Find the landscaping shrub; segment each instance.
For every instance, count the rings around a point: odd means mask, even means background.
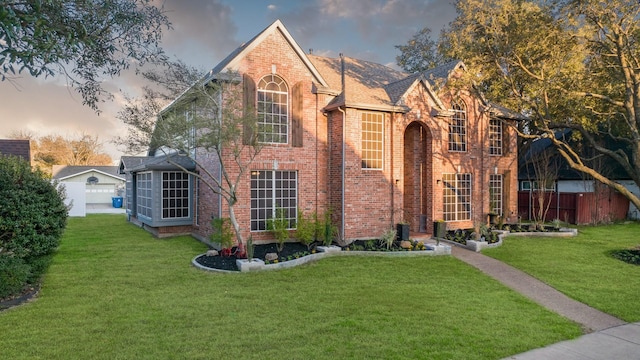
[[[30,274],[29,267],[22,259],[16,257],[5,255],[4,256],[0,255],[0,298],[3,298],[21,291],[21,290],[27,282]]]
[[[47,269],[53,257],[53,254],[41,255],[43,256],[31,257],[24,260],[29,267],[29,276],[26,281],[27,283],[31,284],[35,284],[39,280],[41,276]]]
[[[21,278],[25,281],[32,281],[43,273],[49,262],[48,256],[57,248],[66,224],[68,210],[64,203],[64,191],[57,189],[56,184],[47,179],[41,171],[31,169],[29,163],[16,157],[10,157],[0,156],[0,254],[4,259],[6,272],[1,275],[11,279]],[[27,274],[24,278],[15,274],[23,274],[22,265],[16,265],[18,261],[27,267]],[[9,258],[14,260],[5,260]]]

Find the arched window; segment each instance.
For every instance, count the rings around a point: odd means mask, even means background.
[[[260,142],[269,143],[288,143],[288,131],[289,109],[288,111],[289,100],[288,87],[285,81],[277,75],[271,74],[262,78],[259,82],[257,88],[258,139]]]
[[[97,177],[93,176],[87,178],[87,184],[92,185],[98,184],[99,180]]]
[[[449,124],[449,151],[463,152],[467,151],[467,118],[466,105],[460,100],[452,102],[452,110],[454,113]]]

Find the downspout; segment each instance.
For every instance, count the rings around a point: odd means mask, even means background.
[[[393,111],[391,112],[390,127],[390,177],[391,181],[390,182],[391,192],[390,190],[391,198],[391,208],[390,227],[393,228],[395,219],[394,220],[395,200],[395,196],[394,164],[394,151],[393,153],[394,146],[393,127],[395,116],[395,112]],[[404,215],[404,207],[402,210]],[[403,180],[404,182],[404,175]]]
[[[345,76],[345,66],[344,57],[343,53],[340,53],[341,71],[341,81],[342,93],[345,105],[343,110],[338,105],[338,109],[342,114],[342,139],[341,180],[342,184],[341,189],[341,240],[345,240],[345,192],[346,182],[345,184],[346,160],[345,158],[346,154],[346,96],[345,89],[346,91]]]
[[[223,98],[221,89],[218,92],[218,120],[222,122],[222,111],[223,113],[222,104]],[[222,210],[223,202],[222,195],[218,195],[218,218],[222,218]],[[222,184],[222,166],[221,164],[222,160],[221,155],[222,157],[222,149],[220,149],[219,152],[220,156],[218,160],[219,161],[219,165],[220,167],[218,177],[219,175],[219,184]]]
[[[345,140],[346,132],[346,109],[344,110],[340,107],[336,108],[342,113],[342,148],[341,171],[341,231],[341,236],[343,241],[345,237],[344,233],[345,231],[345,185],[346,187],[345,178],[345,167],[346,158],[345,160],[346,148],[346,138]]]
[[[484,205],[485,183],[487,179],[486,177],[487,171],[490,171],[490,169],[485,169],[485,150],[483,133],[484,127],[483,120],[484,120],[482,116],[480,116],[479,137],[480,148],[481,176],[481,181],[480,185],[481,189],[481,206],[480,219],[483,219],[482,223],[486,225],[487,217],[485,214],[483,217],[484,211]],[[489,118],[491,116],[489,113]],[[491,194],[488,195],[491,197]],[[491,204],[491,201],[488,202]],[[488,210],[491,212],[491,209]]]

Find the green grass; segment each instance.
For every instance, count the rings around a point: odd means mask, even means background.
[[[337,257],[282,271],[226,274],[204,272],[191,266],[190,260],[206,248],[187,236],[159,241],[117,215],[96,215],[81,219],[71,219],[62,243],[44,280],[41,293],[34,302],[0,313],[0,348],[4,359],[150,359],[272,358],[315,359],[357,358],[496,359],[581,335],[579,326],[544,309],[452,257],[385,258],[375,257]]]
[[[629,322],[640,322],[640,306],[638,306],[638,297],[640,293],[640,266],[625,263],[610,256],[611,250],[626,249],[640,244],[640,223],[625,224],[591,227],[580,227],[578,236],[573,238],[515,237],[508,237],[502,247],[484,250],[483,253],[516,267],[545,282],[574,299]]]

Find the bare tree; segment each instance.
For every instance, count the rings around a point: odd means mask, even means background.
[[[157,116],[165,106],[178,97],[187,89],[199,80],[204,71],[190,66],[179,60],[165,62],[161,67],[153,67],[139,73],[147,83],[142,89],[142,95],[137,98],[124,93],[125,107],[119,111],[116,117],[124,123],[127,128],[127,135],[116,137],[111,141],[127,154],[138,154],[148,151],[151,141],[151,136],[155,127]]]
[[[194,85],[160,114],[153,133],[149,134],[153,148],[163,151],[167,155],[172,154],[191,158],[197,165],[197,171],[191,171],[183,167],[178,160],[174,162],[175,156],[167,156],[168,161],[200,180],[207,188],[224,199],[227,205],[229,217],[240,249],[244,248],[244,241],[239,223],[236,216],[234,206],[238,200],[238,188],[262,148],[262,144],[258,140],[258,130],[257,119],[252,102],[245,101],[242,77],[233,73],[221,75],[216,79],[203,78]]]
[[[553,148],[548,148],[543,151],[531,156],[527,161],[526,165],[528,169],[532,170],[530,180],[531,185],[530,198],[531,203],[530,208],[530,213],[537,227],[540,227],[544,222],[546,218],[552,202],[552,193],[554,190],[559,173],[560,165],[559,158]]]
[[[113,159],[107,154],[103,152],[103,144],[99,139],[98,135],[91,135],[86,133],[82,133],[76,136],[64,136],[57,134],[42,136],[39,137],[33,133],[22,131],[9,134],[9,138],[18,139],[26,139],[30,140],[31,149],[34,166],[46,173],[51,175],[52,165],[112,165]]]

